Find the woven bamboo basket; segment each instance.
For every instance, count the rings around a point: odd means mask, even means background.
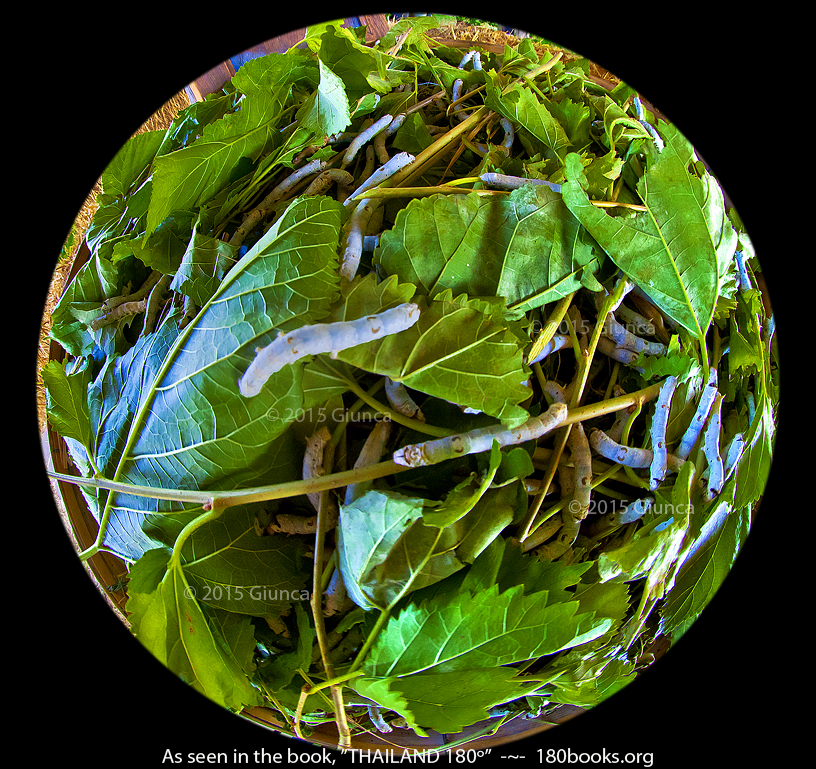
[[[581,708],[564,704],[541,718],[511,721],[496,730],[491,729],[489,721],[477,723],[462,733],[450,736],[429,731],[429,738],[419,738],[411,730],[399,730],[382,737],[372,733],[356,734],[352,739],[352,748],[364,750],[389,749],[427,750],[442,749],[452,742],[460,743],[472,736],[466,748],[485,749],[537,735],[584,712]],[[244,61],[273,52],[284,52],[304,38],[305,28],[275,37],[226,61],[206,72],[185,88],[184,94],[189,102],[202,100],[229,80]],[[85,502],[78,485],[51,480],[54,499],[78,551],[86,549],[94,543],[98,525]],[[111,554],[100,552],[87,562],[86,567],[100,591],[123,622],[127,625],[126,592],[116,587],[127,572],[126,563]],[[497,53],[503,52],[505,39],[512,41],[512,37],[489,28],[479,30],[460,23],[450,28],[440,30],[439,39],[447,45],[464,48],[476,46]],[[41,442],[47,470],[66,474],[77,474],[63,440],[41,419]],[[248,721],[278,732],[286,732],[286,726],[274,710],[263,708],[254,708],[241,713]],[[366,25],[367,40],[375,40],[389,29],[384,15],[356,17],[344,21],[351,26]],[[338,734],[334,723],[316,726],[306,740],[319,747],[337,748]],[[91,256],[87,246],[81,242],[60,285],[66,287]],[[47,311],[44,317],[42,338],[46,347],[47,360],[63,361],[66,354],[59,344],[47,341]],[[592,64],[592,78],[609,89],[617,82],[614,76]],[[668,650],[668,641],[660,639],[651,650],[656,660]],[[57,284],[52,288],[53,302],[61,292]],[[560,49],[547,45],[547,50],[556,51]],[[661,114],[650,105],[652,112]]]

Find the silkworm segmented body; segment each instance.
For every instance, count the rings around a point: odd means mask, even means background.
[[[568,441],[574,465],[574,501],[578,504],[571,504],[569,511],[573,519],[582,520],[586,517],[590,505],[592,476],[590,447],[582,423],[577,423],[572,426]]]
[[[650,490],[654,491],[664,479],[667,471],[667,460],[668,454],[666,446],[666,436],[668,420],[672,397],[675,391],[678,381],[676,376],[669,376],[663,383],[656,401],[656,407],[650,430],[652,442],[653,458],[650,464]]]
[[[346,150],[343,159],[343,164],[348,166],[354,159],[359,149],[372,139],[379,133],[387,128],[393,119],[392,115],[386,114],[367,128],[359,133],[351,142]]]
[[[381,199],[367,198],[360,200],[349,220],[347,228],[346,242],[339,273],[343,277],[352,280],[357,272],[362,254],[364,244],[365,230],[373,213],[382,203]]]
[[[418,420],[424,422],[425,418],[420,409],[410,396],[405,385],[400,382],[393,381],[390,377],[386,377],[385,382],[385,392],[391,406],[397,411],[404,415]]]
[[[703,451],[707,461],[709,473],[707,487],[703,497],[710,502],[722,488],[724,481],[724,467],[719,446],[720,435],[722,394],[717,392],[703,437]]]
[[[561,192],[561,185],[545,180],[520,177],[491,172],[487,172],[480,175],[480,180],[489,186],[501,189],[516,189],[525,184],[529,184],[544,185],[557,192]]]
[[[364,317],[353,321],[342,321],[334,323],[305,326],[286,334],[281,333],[271,344],[259,350],[255,358],[239,381],[239,391],[245,398],[257,395],[269,377],[284,367],[306,356],[324,353],[334,353],[405,330],[416,324],[420,314],[419,306],[414,303],[405,303],[381,313]]]
[[[718,392],[718,373],[716,367],[711,367],[706,385],[701,395],[699,403],[691,422],[682,437],[679,445],[675,452],[678,457],[686,460],[699,437]]]
[[[566,418],[568,409],[565,404],[555,403],[542,415],[532,418],[517,428],[508,429],[501,425],[497,425],[403,447],[394,452],[393,457],[394,462],[409,467],[418,467],[437,463],[449,459],[469,454],[489,451],[495,439],[501,446],[513,445],[536,439],[555,428]]]
[[[348,205],[350,201],[363,192],[379,184],[400,170],[414,161],[414,156],[407,152],[402,152],[395,155],[385,164],[379,168],[351,193],[351,195],[344,201],[343,205]]]
[[[590,431],[589,440],[591,446],[601,456],[615,463],[638,469],[646,468],[651,466],[654,454],[653,450],[636,448],[623,445],[611,439],[605,432],[597,427]],[[682,465],[684,460],[673,454],[667,454],[667,471],[678,472]]]
[[[568,335],[555,334],[550,340],[542,349],[538,355],[532,360],[528,361],[528,364],[531,365],[542,360],[550,354],[554,352],[570,345],[572,341]]]

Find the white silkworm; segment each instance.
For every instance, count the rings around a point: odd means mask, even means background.
[[[359,201],[348,222],[345,246],[339,271],[340,275],[350,281],[356,276],[363,250],[365,230],[373,213],[382,203],[381,199],[371,199],[367,198]]]
[[[510,121],[505,118],[500,118],[500,124],[505,133],[504,139],[501,146],[508,150],[511,148],[514,140],[514,130]]]
[[[663,151],[664,144],[662,139],[657,132],[645,119],[645,113],[639,96],[635,96],[633,101],[638,119],[640,123],[652,137],[659,152]]]
[[[377,134],[386,129],[393,119],[393,115],[387,114],[356,135],[347,148],[343,158],[343,164],[347,165],[353,162],[359,149],[376,136]]]
[[[533,360],[528,361],[528,365],[531,365],[542,360],[550,354],[563,348],[571,344],[571,338],[567,335],[557,335],[559,334],[553,336],[551,340],[547,343]]]
[[[686,459],[699,438],[713,403],[718,393],[718,373],[716,367],[711,367],[707,383],[701,395],[696,411],[675,452],[678,457]]]
[[[466,64],[470,62],[476,52],[475,50],[470,50],[464,54],[458,66],[459,69],[463,69]]]
[[[734,258],[737,265],[739,278],[739,289],[742,294],[752,288],[750,277],[747,268],[747,257],[744,252],[737,250],[734,255]]]
[[[405,446],[394,452],[393,457],[394,462],[409,467],[419,467],[437,463],[449,459],[474,453],[489,451],[495,439],[501,446],[514,445],[539,438],[556,427],[566,418],[568,410],[566,404],[554,403],[544,414],[530,419],[518,427],[510,429],[500,425],[483,428],[442,438]]]
[[[239,391],[245,398],[257,395],[269,377],[284,367],[305,356],[326,353],[334,353],[405,330],[416,324],[420,314],[419,306],[414,303],[404,303],[394,308],[355,320],[305,326],[287,334],[281,333],[271,344],[257,351],[255,358],[239,381]]]
[[[654,498],[650,497],[645,497],[632,502],[621,510],[612,512],[602,516],[589,527],[589,534],[596,538],[603,536],[615,529],[619,526],[634,522],[642,518],[654,502]]]
[[[650,342],[643,339],[630,331],[624,326],[617,321],[613,312],[609,312],[602,333],[613,341],[618,348],[640,352],[651,355],[664,355],[666,351],[666,347],[662,343],[656,342]]]
[[[386,128],[383,133],[387,137],[392,136],[401,126],[407,117],[407,113],[401,113],[396,115],[391,122]]]
[[[388,401],[395,410],[404,415],[418,420],[424,423],[425,419],[420,409],[411,397],[403,383],[394,381],[389,377],[385,377],[385,391]]]
[[[661,386],[656,402],[655,412],[652,420],[650,432],[652,442],[653,458],[650,464],[650,490],[656,490],[665,477],[667,470],[667,460],[668,454],[666,444],[666,437],[668,421],[672,397],[676,389],[678,381],[676,376],[668,376]]]
[[[722,488],[724,481],[724,468],[719,446],[720,435],[722,394],[717,393],[711,411],[708,422],[703,438],[703,451],[707,461],[709,473],[708,482],[704,495],[705,501],[711,501]]]
[[[407,152],[402,152],[395,155],[385,164],[379,168],[351,193],[351,195],[344,201],[343,205],[348,205],[350,201],[363,192],[379,184],[400,170],[414,161],[414,156]]]
[[[641,449],[623,445],[612,439],[602,430],[597,427],[590,431],[589,440],[591,446],[601,456],[615,463],[638,469],[650,467],[654,457],[654,451],[647,449]],[[678,472],[685,461],[674,454],[666,454],[667,471]]]
[[[745,447],[745,441],[742,433],[737,433],[732,439],[726,452],[726,457],[724,465],[724,478],[728,479],[743,454]]]
[[[619,362],[632,367],[636,371],[643,373],[643,368],[634,365],[640,355],[636,352],[622,348],[616,346],[612,340],[602,335],[598,339],[597,346],[597,350],[608,357]]]
[[[561,192],[561,185],[546,180],[521,177],[491,172],[487,172],[480,175],[480,180],[488,186],[511,190],[516,189],[526,184],[534,184],[547,186],[557,192]]]

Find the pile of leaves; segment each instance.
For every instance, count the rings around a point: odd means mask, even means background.
[[[588,61],[538,53],[526,38],[501,54],[464,52],[426,37],[434,17],[405,18],[375,44],[334,22],[308,29],[306,46],[248,61],[222,91],[181,111],[168,130],[142,133],[128,140],[104,172],[98,209],[86,238],[90,256],[53,311],[51,335],[67,354],[43,369],[50,424],[64,438],[79,474],[74,476],[101,528],[82,560],[110,551],[128,564],[127,609],[133,634],[165,665],[198,691],[233,712],[264,705],[278,712],[283,729],[304,737],[318,724],[336,721],[341,747],[359,730],[459,733],[483,720],[485,734],[514,718],[534,718],[565,702],[589,709],[635,679],[657,638],[675,639],[697,618],[727,574],[747,534],[771,461],[779,390],[772,320],[757,284],[757,257],[736,213],[726,210],[720,185],[674,125],[656,119],[628,85],[604,88],[589,76]],[[340,324],[326,349],[281,366],[251,398],[238,385],[257,352],[284,335],[315,340],[325,324]],[[420,310],[413,326],[351,346],[341,343],[351,323],[408,303]],[[714,375],[717,396],[683,456],[677,456]],[[437,441],[430,464],[407,465],[394,459],[426,441]],[[355,189],[401,152],[408,164],[362,193]],[[639,453],[652,459],[668,452],[675,462],[658,474],[623,457]],[[561,421],[530,439],[529,427],[561,401]],[[396,119],[352,154],[349,143],[388,114]],[[598,451],[601,434],[627,449],[611,458]],[[362,243],[350,274],[341,272],[355,237]]]

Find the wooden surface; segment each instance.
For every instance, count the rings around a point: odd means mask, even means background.
[[[185,90],[191,102],[203,100],[208,94],[216,92],[233,77],[238,68],[247,61],[271,53],[284,53],[304,39],[306,32],[306,27],[281,34],[234,56],[208,71],[187,86]],[[384,14],[375,14],[343,18],[343,26],[350,28],[365,26],[365,37],[366,43],[374,42],[385,34],[390,29]]]

